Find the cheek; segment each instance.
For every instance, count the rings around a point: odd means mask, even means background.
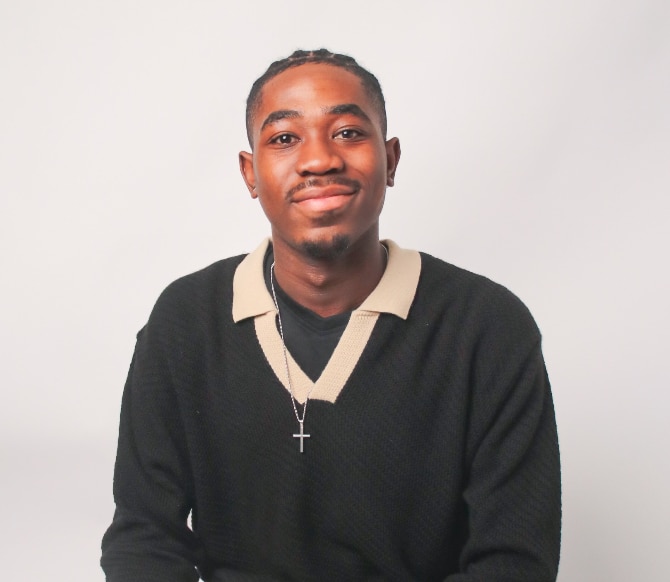
[[[386,174],[387,162],[384,148],[375,148],[375,150],[370,152],[363,162],[364,172],[369,176],[369,180],[376,185],[380,182],[384,184],[386,183]]]
[[[375,193],[384,195],[383,194],[386,187],[386,163],[377,159],[368,166],[365,170],[368,182],[368,187]]]
[[[260,173],[257,173],[257,182],[259,186],[259,192],[261,196],[265,196],[271,204],[277,204],[285,198],[286,194],[294,184],[295,180],[292,181],[291,169],[285,164],[276,163],[260,168]]]

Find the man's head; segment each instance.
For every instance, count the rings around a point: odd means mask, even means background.
[[[335,259],[363,247],[378,249],[378,219],[384,202],[386,187],[392,186],[400,152],[398,138],[385,139],[386,130],[381,91],[371,90],[358,71],[326,61],[302,59],[262,77],[250,95],[249,131],[253,152],[240,152],[239,159],[242,175],[252,197],[258,199],[270,223],[276,252],[280,249],[317,259]]]
[[[374,105],[379,118],[383,136],[386,137],[387,129],[387,122],[384,96],[379,82],[375,76],[357,63],[355,59],[347,55],[332,53],[324,48],[309,51],[301,50],[296,50],[290,56],[272,63],[261,77],[254,82],[247,99],[246,108],[246,129],[250,147],[254,147],[252,130],[254,118],[257,112],[262,96],[263,89],[270,80],[288,69],[307,64],[325,64],[345,69],[358,77]]]

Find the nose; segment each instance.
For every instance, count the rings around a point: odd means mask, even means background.
[[[303,176],[310,175],[322,175],[340,172],[344,167],[344,160],[337,148],[337,144],[325,137],[313,137],[305,140],[301,145],[296,169],[299,174]]]

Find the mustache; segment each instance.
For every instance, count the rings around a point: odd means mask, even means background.
[[[299,192],[307,188],[318,187],[323,187],[329,185],[340,185],[348,187],[356,191],[360,189],[361,187],[360,181],[342,176],[332,176],[327,178],[310,178],[296,185],[287,191],[286,198],[289,201]]]

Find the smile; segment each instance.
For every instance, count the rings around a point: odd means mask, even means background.
[[[319,212],[335,210],[348,204],[357,191],[348,185],[335,184],[318,187],[310,187],[300,190],[292,199],[292,203],[296,204],[301,208]]]

